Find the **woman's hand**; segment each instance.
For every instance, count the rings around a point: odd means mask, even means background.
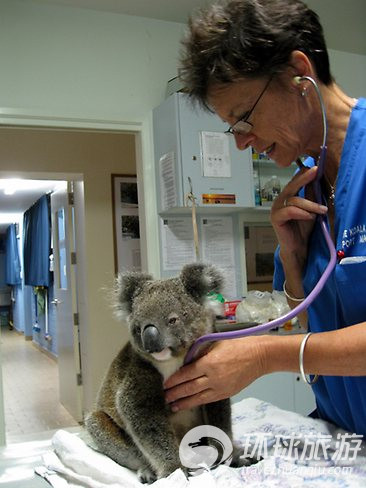
[[[318,168],[316,166],[309,169],[304,167],[293,177],[273,203],[271,211],[271,222],[277,236],[281,250],[281,260],[286,259],[286,256],[295,257],[301,269],[306,259],[308,243],[309,238],[314,225],[315,219],[318,214],[322,215],[327,213],[327,207],[314,202],[314,196],[311,183],[313,182],[316,176]],[[296,195],[302,187],[306,187],[304,199]]]
[[[172,411],[191,408],[200,405],[217,401],[232,396],[261,376],[266,373],[265,354],[265,349],[261,347],[261,338],[257,336],[228,340],[217,342],[206,354],[187,366],[183,367],[169,378],[164,385],[166,392],[166,401],[171,404]]]

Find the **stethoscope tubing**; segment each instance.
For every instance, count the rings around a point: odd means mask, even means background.
[[[337,254],[331,237],[328,228],[325,217],[318,215],[317,218],[321,226],[321,230],[329,250],[330,258],[328,263],[321,277],[313,289],[301,303],[284,315],[266,323],[244,329],[222,332],[217,332],[204,335],[198,338],[191,347],[187,353],[184,362],[185,365],[193,361],[203,348],[210,343],[218,341],[242,338],[251,335],[258,335],[280,326],[289,321],[307,309],[319,295],[335,266],[337,261]],[[326,145],[327,131],[327,124],[325,108],[321,93],[317,84],[313,78],[306,76],[299,77],[297,82],[308,81],[314,86],[319,99],[322,114],[323,130],[323,139],[320,154],[317,162],[318,170],[314,185],[316,202],[322,204],[322,196],[321,192],[320,181],[324,171],[324,167],[327,149]]]

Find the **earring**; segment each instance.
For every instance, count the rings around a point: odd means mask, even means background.
[[[303,97],[307,96],[307,88],[305,87],[304,86],[301,92],[301,96]]]

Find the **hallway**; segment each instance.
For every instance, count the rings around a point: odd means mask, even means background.
[[[58,402],[58,370],[57,363],[45,354],[36,349],[30,341],[25,341],[24,336],[13,330],[9,330],[7,326],[1,326],[1,350],[5,411],[6,435],[7,443],[19,442],[27,435],[51,430],[79,425],[63,406]]]

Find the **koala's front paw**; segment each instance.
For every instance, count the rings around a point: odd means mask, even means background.
[[[144,468],[141,468],[137,471],[137,475],[140,482],[143,483],[151,484],[157,480],[158,478],[156,474],[151,468],[147,467],[142,467]]]
[[[230,466],[233,467],[239,467],[243,465],[241,456],[244,454],[244,449],[238,444],[234,442],[233,445],[232,462],[231,460]]]
[[[190,476],[191,472],[190,471],[187,467],[181,466],[180,468],[187,479],[188,480]]]
[[[258,462],[263,458],[261,458],[243,457],[244,451],[244,449],[238,444],[234,443],[233,448],[233,453],[232,460],[230,466],[232,467],[236,467],[249,466]]]

